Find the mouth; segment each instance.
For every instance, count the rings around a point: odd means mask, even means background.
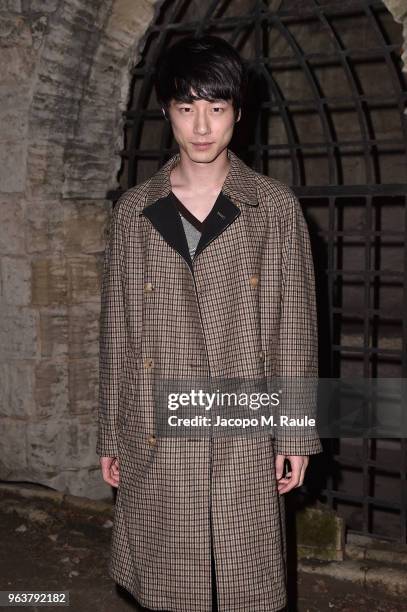
[[[210,142],[206,142],[208,143],[190,143],[194,146],[198,148],[206,148],[210,146],[215,143]]]

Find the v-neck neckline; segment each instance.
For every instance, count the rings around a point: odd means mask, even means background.
[[[222,192],[220,192],[212,207],[207,215],[203,221],[201,221],[190,212],[185,206],[178,198],[171,189],[170,195],[171,195],[176,206],[179,212],[198,230],[202,233],[205,225],[205,223],[215,206]]]

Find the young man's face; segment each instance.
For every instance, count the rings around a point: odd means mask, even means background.
[[[195,100],[190,103],[180,102],[172,99],[169,108],[169,114],[174,136],[181,150],[192,160],[198,162],[211,162],[226,148],[232,138],[235,121],[234,109],[231,100],[219,100],[212,102],[203,99]],[[240,110],[236,122],[240,119]]]

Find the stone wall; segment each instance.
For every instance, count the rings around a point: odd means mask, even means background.
[[[402,58],[404,67],[403,68],[403,72],[407,72],[407,0],[383,0],[383,2],[389,11],[393,16],[395,20],[403,25],[403,39]]]
[[[110,206],[105,193],[116,188],[123,138],[122,114],[128,103],[131,67],[140,59],[145,32],[163,0],[1,0],[0,10],[0,416],[3,434],[0,439],[0,479],[36,482],[75,494],[98,498],[110,495],[109,487],[102,482],[96,452],[98,369],[98,344],[101,270]],[[406,0],[385,0],[397,21],[406,23]]]
[[[9,0],[0,4],[0,232],[1,283],[0,356],[0,415],[3,434],[0,440],[0,479],[36,482],[64,491],[96,498],[110,495],[109,487],[102,481],[95,448],[97,420],[98,348],[101,266],[111,205],[106,198],[107,190],[116,188],[123,137],[122,112],[126,109],[130,82],[130,68],[140,57],[140,42],[154,15],[154,0],[40,0]]]

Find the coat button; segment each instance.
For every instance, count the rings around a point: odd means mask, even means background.
[[[146,282],[144,286],[145,292],[152,292],[154,289],[153,284],[150,282]]]
[[[257,287],[259,281],[259,277],[258,274],[253,274],[255,275],[250,276],[249,281],[251,286],[253,287]]]
[[[262,350],[259,351],[259,356],[261,360],[264,360],[265,356],[265,352]]]
[[[146,369],[151,369],[153,366],[153,359],[151,358],[145,358],[143,362]]]
[[[156,444],[157,440],[156,436],[152,434],[153,435],[149,435],[148,439],[148,443],[150,446],[154,446]]]

